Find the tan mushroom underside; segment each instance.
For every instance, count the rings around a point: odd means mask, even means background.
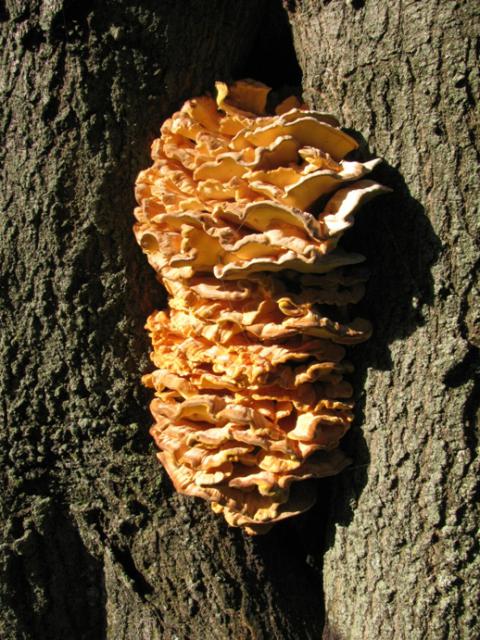
[[[154,346],[151,357],[156,369],[142,380],[156,392],[151,408],[155,422],[150,432],[160,450],[159,458],[179,492],[204,499],[233,526],[241,526],[249,534],[266,533],[275,522],[304,512],[316,500],[312,484],[303,481],[339,473],[350,462],[337,447],[353,418],[352,388],[343,376],[353,371],[345,357],[345,347],[368,339],[372,330],[366,320],[348,318],[348,306],[361,300],[367,275],[361,255],[343,252],[337,245],[342,233],[353,225],[355,213],[364,202],[388,189],[365,177],[379,161],[361,162],[343,160],[358,144],[340,129],[334,116],[309,110],[294,97],[285,99],[270,116],[266,111],[269,87],[246,79],[233,84],[217,83],[217,99],[205,96],[190,100],[161,127],[161,137],[152,144],[153,165],[139,174],[136,184],[135,237],[170,295],[168,311],[154,311],[146,323]]]

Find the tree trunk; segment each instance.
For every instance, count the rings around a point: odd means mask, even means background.
[[[355,247],[366,255],[372,272],[364,313],[375,323],[372,341],[356,351],[356,389],[361,391],[362,411],[349,443],[355,466],[335,481],[324,560],[326,638],[364,639],[479,638],[478,611],[480,580],[477,531],[479,519],[478,496],[479,307],[478,126],[480,8],[476,2],[332,1],[302,0],[288,3],[296,50],[304,75],[305,96],[311,105],[339,113],[344,124],[365,136],[372,151],[388,163],[377,177],[395,190],[393,194],[374,205],[355,227]]]
[[[373,274],[363,313],[375,322],[376,332],[370,343],[356,350],[357,422],[346,444],[355,464],[338,478],[317,483],[322,497],[312,512],[276,526],[265,538],[251,539],[228,527],[202,503],[177,495],[157,462],[149,435],[148,393],[139,384],[140,373],[148,371],[148,343],[142,327],[148,313],[164,304],[163,294],[132,237],[133,184],[138,171],[148,165],[149,146],[164,119],[188,97],[205,92],[215,79],[248,76],[276,84],[296,84],[300,76],[280,1],[208,0],[117,2],[58,0],[12,0],[0,4],[2,67],[1,155],[4,178],[0,201],[4,229],[0,241],[2,271],[1,346],[4,427],[0,431],[3,478],[1,506],[0,637],[6,640],[62,639],[191,640],[321,638],[326,604],[326,638],[477,638],[480,628],[474,617],[479,576],[475,560],[476,400],[474,376],[480,336],[475,298],[476,223],[474,212],[477,161],[473,118],[478,87],[474,3],[395,3],[298,0],[287,4],[308,102],[335,112],[389,163],[377,175],[396,192],[367,210],[347,241],[366,254]]]

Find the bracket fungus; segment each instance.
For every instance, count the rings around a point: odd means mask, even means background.
[[[207,499],[215,513],[222,513],[230,525],[243,527],[248,534],[266,533],[274,523],[307,510],[316,500],[311,484],[302,481],[338,473],[350,462],[337,446],[353,419],[352,387],[344,378],[353,368],[345,358],[345,346],[360,343],[371,335],[370,323],[359,318],[339,321],[362,296],[367,275],[361,255],[346,252],[336,246],[344,231],[353,225],[355,213],[363,203],[389,189],[365,177],[379,161],[360,162],[343,159],[358,146],[331,115],[309,110],[293,96],[278,104],[271,115],[267,113],[268,86],[245,79],[232,84],[216,83],[217,97],[204,96],[189,100],[161,126],[161,136],[152,145],[153,165],[139,174],[136,183],[135,237],[170,295],[168,310],[153,312],[146,323],[154,346],[151,357],[156,369],[142,378],[145,385],[156,390],[151,409],[155,422],[150,431],[160,451],[157,455],[180,493]]]

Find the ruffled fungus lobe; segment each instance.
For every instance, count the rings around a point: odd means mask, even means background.
[[[328,309],[337,308],[336,317],[346,317],[346,309],[363,297],[366,272],[359,264],[364,258],[336,247],[343,232],[351,226],[358,206],[388,189],[365,177],[379,160],[362,163],[343,159],[358,146],[331,115],[309,110],[293,96],[278,104],[273,115],[267,115],[268,86],[248,80],[229,85],[217,83],[217,99],[205,96],[190,100],[161,127],[161,137],[152,144],[153,165],[139,175],[136,184],[135,237],[170,295],[168,311],[154,312],[146,322],[153,344],[152,361],[157,368],[142,380],[156,392],[151,408],[155,423],[150,431],[160,450],[158,456],[179,492],[203,498],[233,526],[242,526],[247,533],[266,533],[274,523],[307,510],[315,500],[311,485],[300,481],[339,473],[349,462],[337,447],[353,418],[352,387],[343,379],[353,368],[344,358],[346,345],[355,345],[371,336],[367,320],[340,321],[330,318]]]

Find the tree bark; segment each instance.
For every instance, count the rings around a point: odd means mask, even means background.
[[[478,502],[479,314],[478,118],[480,13],[478,3],[429,1],[417,3],[299,0],[288,4],[298,58],[304,74],[305,97],[312,106],[341,114],[341,120],[368,140],[371,151],[387,161],[377,178],[395,189],[392,195],[373,205],[355,228],[355,248],[366,254],[372,273],[364,314],[372,319],[376,330],[370,342],[356,352],[356,390],[362,390],[362,411],[349,443],[354,469],[335,480],[324,561],[326,623],[325,638],[365,639],[476,638],[480,635],[478,612],[480,584],[477,529],[479,520]]]
[[[2,465],[0,584],[0,637],[6,640],[69,639],[320,639],[326,614],[325,638],[477,638],[480,628],[474,616],[479,584],[474,537],[475,513],[478,379],[473,380],[480,337],[475,301],[478,228],[474,213],[478,153],[473,132],[478,85],[474,3],[391,3],[300,0],[286,3],[309,103],[335,112],[389,163],[377,175],[395,194],[367,209],[347,241],[366,254],[373,274],[363,314],[375,322],[376,332],[369,344],[355,350],[358,417],[346,446],[355,462],[340,478],[319,482],[320,501],[310,513],[276,526],[265,538],[251,539],[228,527],[202,503],[177,495],[156,460],[149,434],[148,394],[139,384],[140,373],[148,370],[148,342],[142,326],[149,312],[164,305],[163,295],[132,237],[133,184],[138,171],[148,165],[149,146],[164,119],[188,97],[205,92],[216,79],[249,76],[277,84],[296,84],[300,75],[279,1],[118,1],[12,0],[0,5],[2,66],[1,159],[3,168],[1,258],[1,378],[4,425],[0,432]]]

